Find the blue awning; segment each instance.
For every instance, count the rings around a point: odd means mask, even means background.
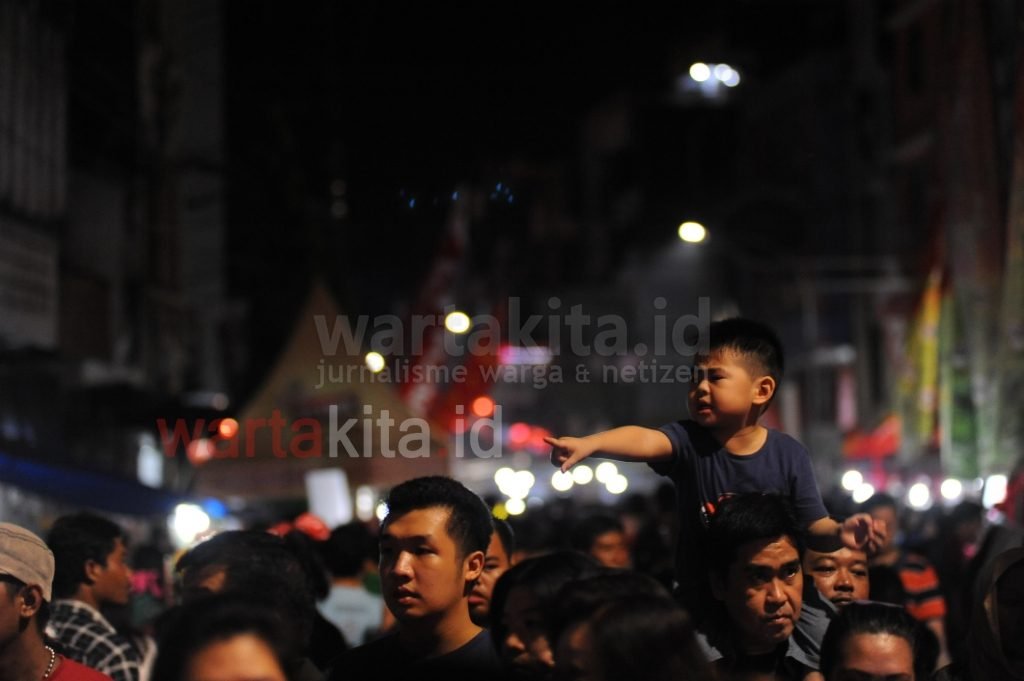
[[[12,457],[0,452],[0,483],[7,484],[44,496],[64,504],[113,513],[145,516],[170,514],[178,503],[193,501],[188,497],[164,490],[146,487],[136,482],[94,472],[70,469]]]

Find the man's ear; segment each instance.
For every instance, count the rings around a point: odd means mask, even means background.
[[[755,388],[753,403],[757,405],[763,405],[768,403],[773,396],[777,387],[777,384],[774,378],[770,376],[762,376],[756,380],[754,388]]]
[[[467,555],[464,561],[465,579],[468,582],[473,582],[477,580],[482,573],[485,561],[485,553],[482,551],[474,551]]]
[[[43,602],[42,588],[37,585],[28,585],[21,590],[20,597],[19,617],[30,618],[34,616],[39,610]]]
[[[84,573],[88,584],[91,585],[95,583],[96,579],[105,566],[96,561],[91,559],[87,559],[84,566]]]

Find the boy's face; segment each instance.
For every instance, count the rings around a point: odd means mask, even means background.
[[[468,608],[467,598],[470,584],[480,577],[484,561],[484,553],[477,550],[462,558],[455,540],[448,534],[447,525],[450,512],[448,508],[432,507],[409,512],[385,524],[380,540],[380,561],[379,566],[384,599],[388,607],[398,620],[404,623],[447,613],[457,608]]]
[[[712,429],[740,425],[748,421],[749,416],[757,417],[774,392],[775,380],[767,376],[757,376],[753,364],[731,349],[723,348],[696,359],[689,389],[689,403],[690,417],[702,426]]]

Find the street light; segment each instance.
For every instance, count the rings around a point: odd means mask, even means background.
[[[446,316],[445,321],[445,326],[448,331],[457,334],[463,334],[470,330],[471,325],[471,321],[469,317],[466,313],[459,311],[453,311]]]
[[[694,221],[686,221],[681,224],[678,229],[678,235],[681,240],[688,243],[701,243],[707,238],[707,229],[701,224]]]

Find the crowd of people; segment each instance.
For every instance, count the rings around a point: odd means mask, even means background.
[[[1013,530],[982,533],[982,509],[968,501],[955,508],[930,546],[911,547],[897,500],[880,493],[849,513],[830,513],[815,481],[808,453],[795,439],[759,425],[782,376],[782,347],[768,328],[742,319],[712,324],[709,347],[698,359],[689,394],[690,418],[655,430],[629,426],[581,438],[551,438],[551,461],[564,470],[593,455],[646,463],[669,479],[651,503],[570,516],[557,504],[513,524],[493,517],[488,503],[453,478],[418,477],[393,487],[386,498],[388,513],[375,532],[358,522],[323,532],[244,530],[222,532],[194,546],[173,562],[174,588],[158,589],[167,606],[140,627],[115,614],[131,599],[133,581],[124,531],[110,520],[86,512],[57,519],[44,540],[18,525],[0,524],[0,681],[338,681],[369,679],[762,680],[1016,681],[1024,677],[1024,548]]]

